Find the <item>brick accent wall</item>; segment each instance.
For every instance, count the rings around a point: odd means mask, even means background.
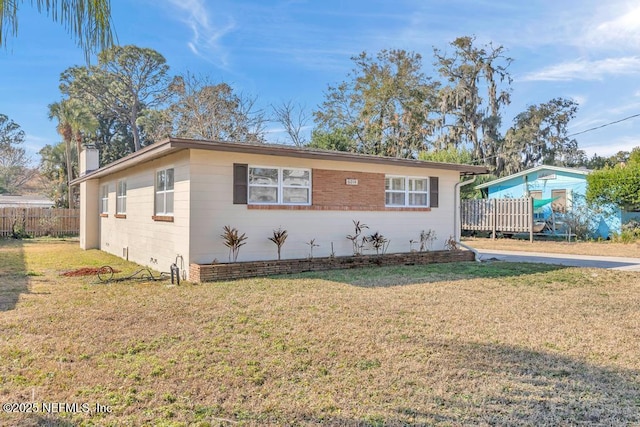
[[[405,265],[421,265],[437,263],[474,261],[474,254],[470,251],[454,251],[413,252],[394,254],[353,256],[345,257],[281,260],[245,262],[224,264],[190,264],[190,282],[204,282],[217,281],[284,274],[290,274],[311,271],[319,271],[358,268],[376,266]]]
[[[326,210],[349,211],[417,211],[426,212],[432,209],[428,207],[385,207],[385,175],[376,173],[356,172],[334,170],[312,169],[312,205],[256,205],[248,204],[246,209],[259,210]],[[358,185],[347,185],[347,179],[357,180]]]
[[[374,211],[385,210],[385,175],[380,173],[355,172],[334,170],[313,169],[312,176],[313,195],[312,200],[313,205],[321,208],[334,207],[348,208],[348,210],[370,210]],[[357,179],[358,185],[346,185],[346,179]]]

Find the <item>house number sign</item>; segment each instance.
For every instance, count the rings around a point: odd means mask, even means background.
[[[353,186],[358,185],[358,179],[348,178],[346,180],[346,185],[351,185]]]

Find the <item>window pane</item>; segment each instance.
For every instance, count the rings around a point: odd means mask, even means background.
[[[307,188],[283,188],[283,203],[294,203],[307,204],[309,201],[309,193]]]
[[[278,185],[278,169],[258,168],[250,168],[249,177],[249,185]]]
[[[284,169],[283,172],[283,185],[290,186],[310,186],[310,175],[308,170]]]
[[[165,171],[158,171],[156,175],[156,190],[159,191],[163,191],[165,188]]]
[[[103,185],[101,188],[100,210],[100,213],[107,213],[108,211],[108,185]]]
[[[167,169],[166,172],[166,190],[173,190],[174,188],[174,169]]]
[[[403,178],[392,178],[391,187],[392,190],[404,190],[405,188],[405,179]]]
[[[409,191],[419,191],[426,192],[427,190],[427,180],[425,179],[410,179],[409,182]]]
[[[427,202],[427,197],[426,193],[413,193],[409,194],[409,205],[414,206],[426,206]]]
[[[155,200],[155,210],[156,214],[159,214],[164,213],[164,208],[165,208],[164,204],[165,194],[163,193],[156,193]]]
[[[253,187],[249,186],[249,202],[254,203],[277,203],[277,187]]]
[[[385,178],[385,190],[390,190],[391,188],[390,189],[391,183],[391,179],[389,178]]]
[[[174,193],[172,192],[168,192],[170,193],[166,193],[165,197],[166,203],[165,213],[169,214],[173,214],[174,210]]]
[[[391,192],[386,192],[386,204],[389,205],[405,205],[405,194],[403,193]]]

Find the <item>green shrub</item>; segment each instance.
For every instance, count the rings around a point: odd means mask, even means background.
[[[631,243],[635,242],[640,239],[640,222],[636,220],[630,220],[621,226],[621,231],[618,235],[617,232],[613,237],[613,241],[620,243]]]

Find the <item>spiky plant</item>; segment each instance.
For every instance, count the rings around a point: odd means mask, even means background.
[[[238,230],[229,226],[224,226],[223,229],[224,233],[219,236],[223,238],[223,244],[229,248],[229,261],[234,260],[231,262],[237,262],[240,247],[246,244],[247,237],[246,237],[245,233],[240,234]]]
[[[364,224],[359,221],[353,220],[354,228],[354,234],[345,236],[352,242],[353,248],[353,252],[354,256],[360,255],[362,252],[362,250],[367,242],[366,236],[360,237],[363,229],[368,229],[369,227],[365,224]]]
[[[281,258],[281,249],[285,242],[288,236],[288,234],[286,230],[282,230],[281,226],[278,230],[273,230],[273,236],[267,238],[271,241],[277,246],[277,252],[278,260],[282,259]]]
[[[308,242],[306,244],[310,246],[310,251],[309,258],[312,259],[313,259],[313,248],[315,247],[319,247],[320,245],[315,243],[315,239],[316,238],[312,239]]]
[[[389,240],[384,237],[383,235],[378,232],[373,233],[375,234],[370,235],[367,239],[372,245],[376,249],[376,254],[380,254],[380,250],[384,255],[388,246]]]
[[[420,252],[426,251],[430,251],[433,243],[437,238],[435,230],[430,229],[426,231],[422,230],[420,234]]]

